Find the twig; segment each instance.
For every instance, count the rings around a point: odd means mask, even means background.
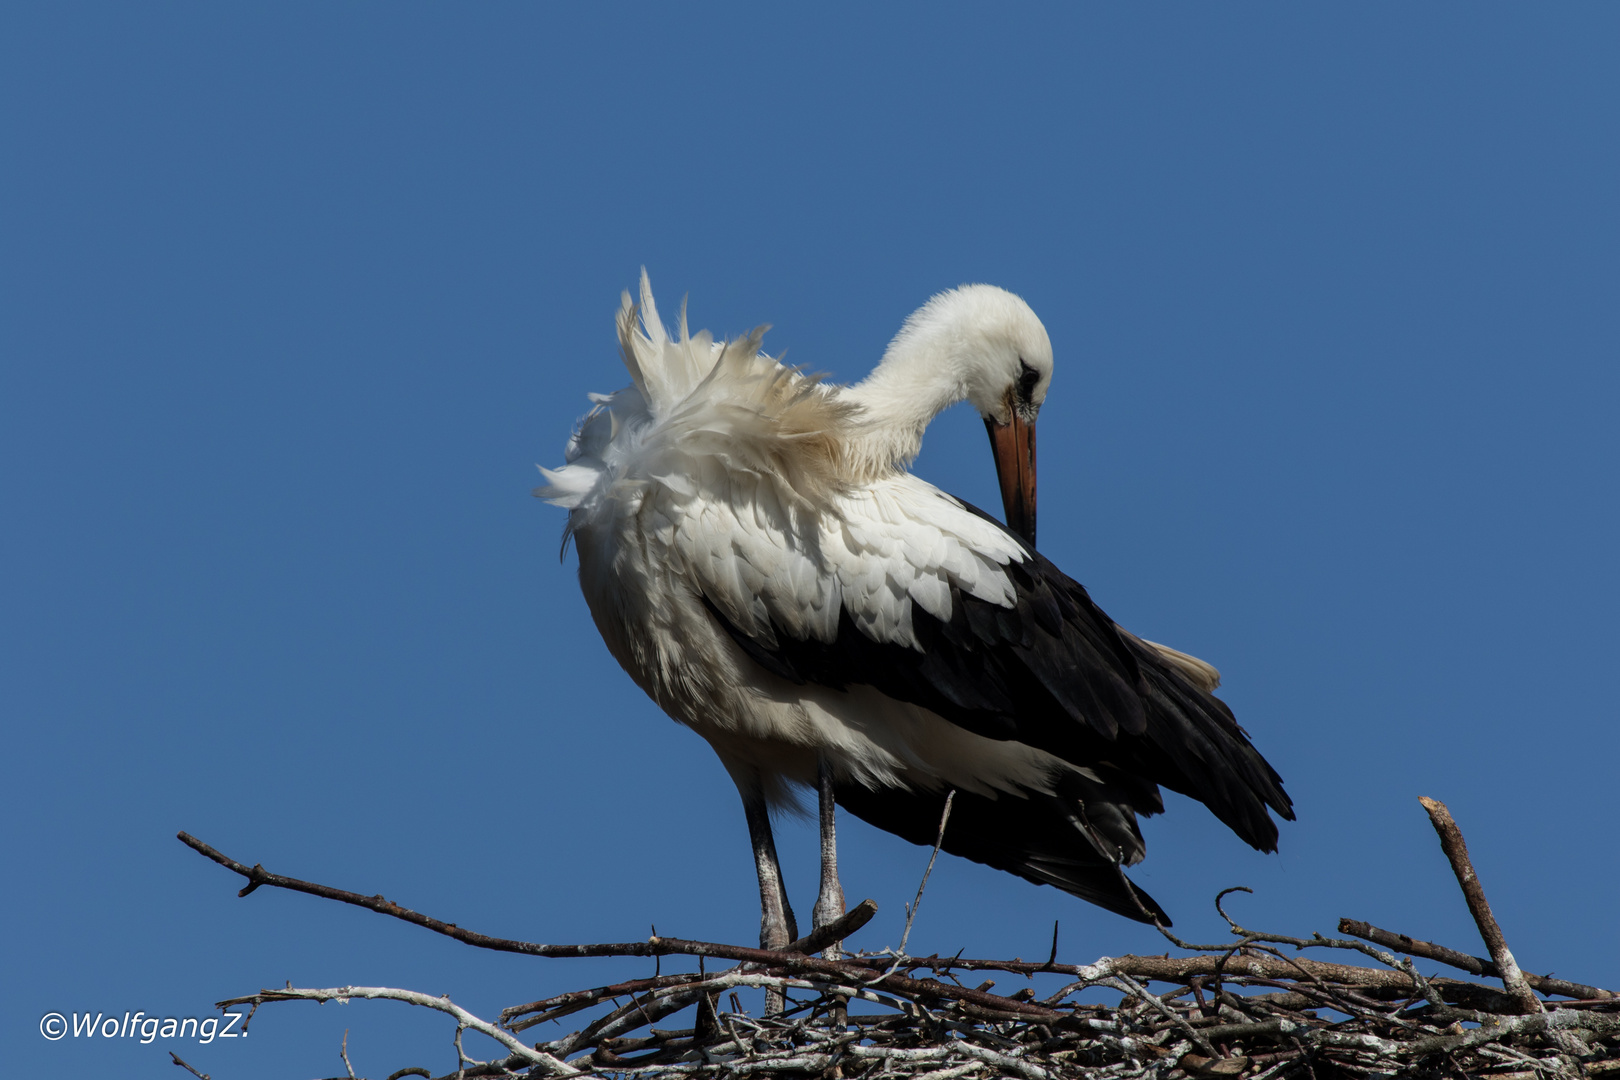
[[[575,991],[504,1009],[497,1021],[515,1032],[544,1022],[559,1019],[608,999],[669,987],[692,984],[695,978],[689,973],[649,979],[632,980],[588,990]],[[541,1014],[516,1023],[512,1021],[532,1013]],[[708,976],[700,972],[696,981],[704,981]]]
[[[400,919],[479,948],[550,958],[650,957],[669,955],[709,956],[753,963],[780,963],[790,959],[784,952],[667,937],[638,942],[579,945],[550,945],[492,936],[465,929],[401,906],[379,895],[369,896],[268,872],[260,865],[246,866],[187,833],[181,831],[177,838],[209,859],[247,878],[250,883],[238,892],[244,897],[264,885],[331,899]],[[843,919],[869,919],[877,909],[875,902],[864,901],[846,914]],[[802,962],[824,964],[833,962],[806,957]],[[836,922],[825,929],[837,927]]]
[[[1187,1021],[1179,1016],[1158,997],[1152,994],[1128,976],[1121,975],[1116,979],[1108,981],[1128,994],[1133,995],[1151,1006],[1174,1025],[1178,1026],[1195,1045],[1210,1057],[1218,1056],[1206,1037],[1195,1031]]]
[[[873,918],[879,909],[875,901],[867,898],[839,918],[806,936],[789,943],[782,951],[808,955],[819,952],[830,944],[841,940],[863,927]]]
[[[487,1064],[471,1057],[465,1053],[462,1041],[462,1036],[466,1026],[458,1022],[453,1039],[453,1043],[456,1050],[458,1061],[457,1074],[458,1080],[465,1077],[466,1066],[470,1064],[477,1068]]]
[[[200,1072],[176,1054],[171,1051],[170,1055],[175,1065],[182,1067],[201,1080],[211,1080],[209,1075]]]
[[[1495,977],[1500,974],[1492,961],[1398,933],[1381,929],[1363,921],[1341,918],[1338,928],[1340,933],[1344,933],[1415,956],[1434,960],[1476,975]],[[1620,999],[1620,994],[1596,987],[1521,971],[1526,982],[1532,989],[1548,994],[1555,994],[1581,1000]]]
[[[343,1036],[340,1051],[340,1056],[346,1068],[350,1080],[358,1080],[347,1055],[347,1040],[349,1031],[346,1027]]]
[[[1511,1035],[1584,1029],[1606,1035],[1620,1034],[1620,1017],[1583,1013],[1573,1010],[1559,1010],[1551,1013],[1527,1014],[1503,1018],[1496,1018],[1496,1022],[1453,1035],[1441,1035],[1420,1041],[1412,1046],[1409,1052],[1415,1056],[1443,1052],[1450,1052],[1500,1040]]]
[[[1527,984],[1494,917],[1469,857],[1465,840],[1445,804],[1431,798],[1421,796],[1419,800],[1427,812],[1440,840],[1442,848],[1451,864],[1470,911],[1493,959],[1505,988],[1518,1002],[1523,1013],[1530,1014],[1543,1012],[1542,1004]]]
[[[913,903],[907,908],[907,919],[897,952],[900,956],[905,956],[905,950],[916,914],[936,859],[941,849],[955,794],[955,789],[950,789],[945,800],[936,839],[926,868]]]
[[[436,997],[413,991],[384,987],[366,987],[350,986],[327,989],[301,989],[289,987],[278,990],[262,990],[257,994],[231,999],[218,1003],[220,1009],[239,1004],[300,1000],[348,1002],[352,998],[396,1000],[446,1013],[456,1019],[460,1027],[476,1030],[506,1047],[512,1057],[526,1065],[543,1067],[548,1074],[567,1077],[579,1075],[579,1071],[549,1054],[530,1048],[506,1032],[453,1004],[448,997]]]

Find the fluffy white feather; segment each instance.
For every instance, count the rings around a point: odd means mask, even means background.
[[[709,738],[723,757],[798,781],[811,778],[816,747],[833,747],[842,773],[874,785],[949,783],[967,790],[1047,789],[1051,772],[1071,767],[1035,750],[981,739],[914,707],[865,691],[849,693],[792,685],[757,668],[707,616],[700,593],[742,631],[774,646],[773,625],[794,636],[833,641],[842,610],[872,639],[914,647],[912,606],[949,619],[952,588],[1006,607],[1015,599],[1004,565],[1027,557],[1019,543],[942,491],[904,471],[914,445],[872,446],[882,402],[866,389],[830,387],[759,352],[760,332],[726,343],[688,331],[684,314],[675,336],[663,329],[644,273],[639,308],[626,293],[618,318],[622,354],[633,385],[601,396],[569,440],[562,468],[542,470],[547,483],[535,493],[570,511],[567,530],[579,547],[581,585],[598,626],[617,660],[667,712]],[[934,412],[963,390],[955,376],[940,381]],[[915,353],[891,348],[889,362],[916,364]]]

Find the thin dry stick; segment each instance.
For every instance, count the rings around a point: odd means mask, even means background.
[[[183,831],[177,838],[200,854],[246,878],[249,883],[237,893],[241,898],[266,885],[335,900],[406,921],[476,947],[528,955],[557,958],[618,956],[707,955],[753,963],[770,963],[785,959],[782,952],[669,938],[654,938],[646,942],[581,945],[549,945],[496,937],[474,932],[401,906],[379,895],[369,896],[268,872],[259,864],[248,867]],[[877,912],[876,903],[866,899],[834,923],[790,944],[789,950],[798,951],[805,946],[814,951],[824,947],[824,942],[850,936]]]
[[[170,1054],[174,1064],[184,1068],[202,1080],[210,1080],[210,1076],[200,1072],[171,1051]]]
[[[298,891],[351,904],[407,921],[477,947],[546,957],[582,957],[687,955],[723,958],[761,965],[765,970],[867,979],[862,970],[878,975],[880,982],[900,993],[927,992],[936,997],[1009,1013],[1053,1015],[1050,1011],[998,995],[946,985],[933,980],[912,980],[899,975],[880,957],[850,958],[837,962],[785,952],[663,937],[651,942],[581,945],[546,945],[484,935],[402,907],[387,900],[270,873],[259,866],[247,866],[184,833],[180,838],[200,853],[249,880],[245,893],[263,885]],[[1298,958],[1285,962],[1269,957],[1122,957],[1087,966],[957,959],[950,966],[968,970],[1001,970],[1024,975],[1047,971],[1095,979],[1119,973],[1145,978],[1177,980],[1192,976],[1240,974],[1257,977],[1292,978],[1301,968],[1313,977],[1353,986],[1391,991],[1412,985],[1409,977],[1399,972],[1332,964]],[[846,920],[868,919],[877,906],[866,901],[823,931],[847,938],[854,929]],[[1431,980],[1442,993],[1486,989],[1453,980]],[[814,951],[817,934],[793,943],[795,951]],[[1242,943],[1205,947],[1230,953]]]
[[[1426,810],[1439,837],[1443,851],[1449,859],[1470,911],[1492,956],[1505,989],[1517,1000],[1523,1013],[1530,1014],[1543,1012],[1542,1004],[1527,984],[1493,915],[1468,854],[1465,840],[1446,806],[1437,800],[1421,796],[1419,800]]]
[[[579,1075],[579,1070],[546,1053],[535,1050],[519,1041],[507,1032],[481,1019],[451,1002],[447,996],[436,997],[414,991],[385,987],[346,986],[338,988],[319,989],[287,988],[276,990],[265,989],[256,994],[228,1000],[218,1004],[223,1008],[230,1005],[274,1001],[304,1000],[346,1002],[350,999],[372,999],[395,1000],[445,1013],[457,1020],[458,1030],[468,1028],[479,1032],[504,1046],[512,1056],[508,1059],[526,1066],[540,1066],[547,1074],[566,1077]]]
[[[909,908],[903,933],[897,952],[903,956],[915,916],[920,905],[924,890],[940,850],[956,792],[953,788],[948,792],[944,805],[935,843],[913,904]]]
[[[1414,956],[1434,960],[1476,975],[1497,976],[1499,972],[1492,961],[1377,927],[1363,921],[1341,918],[1338,931]],[[1620,997],[1619,994],[1593,986],[1521,971],[1527,984],[1534,990],[1584,1000]]]
[[[792,953],[666,937],[640,942],[581,945],[546,945],[483,935],[411,910],[376,895],[372,897],[270,873],[258,865],[249,868],[184,832],[178,837],[193,849],[250,881],[238,895],[246,895],[264,884],[333,899],[407,921],[474,946],[499,951],[554,958],[682,955],[719,957],[762,966],[771,970],[848,978],[855,973],[863,978],[878,964],[878,960],[853,958],[836,962]],[[891,972],[878,972],[874,984],[906,993],[919,993],[1006,1013],[1055,1019],[1059,1014],[1043,1008],[995,995],[901,975]],[[866,900],[820,933],[847,937],[875,913],[876,904]],[[814,944],[820,937],[814,933],[802,941]]]
[[[840,944],[843,939],[862,927],[877,913],[878,905],[869,897],[832,922],[785,946],[783,951],[809,955],[819,952],[830,944]]]

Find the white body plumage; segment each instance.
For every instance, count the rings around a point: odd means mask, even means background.
[[[760,876],[764,943],[777,946],[794,937],[765,807],[795,804],[798,785],[818,789],[823,833],[823,887],[817,924],[841,909],[832,844],[833,800],[875,825],[917,842],[930,842],[947,790],[959,793],[945,849],[1071,892],[1133,918],[1164,918],[1162,910],[1116,871],[1145,853],[1136,818],[1163,810],[1158,784],[1195,796],[1255,847],[1274,848],[1277,833],[1266,808],[1292,817],[1278,778],[1213,693],[1220,677],[1209,664],[1126,633],[1035,549],[1034,422],[1052,379],[1052,350],[1043,325],[1020,299],[993,286],[966,286],[938,295],[909,318],[870,377],[853,387],[828,386],[759,352],[760,332],[726,344],[688,331],[683,310],[677,337],[663,329],[644,273],[639,307],[625,294],[617,327],[632,385],[596,401],[569,441],[566,461],[536,493],[570,512],[565,536],[578,546],[581,586],[596,624],[615,659],[667,713],[705,737],[742,792]],[[942,409],[966,399],[986,419],[1010,527],[1006,527],[907,472],[928,424]]]
[[[634,384],[598,401],[570,441],[564,468],[544,471],[549,485],[536,493],[571,511],[567,530],[578,549],[581,585],[597,627],[618,662],[667,713],[707,738],[729,770],[757,773],[773,803],[794,805],[793,791],[780,781],[814,784],[819,753],[829,756],[839,777],[874,787],[947,786],[991,796],[1027,789],[1051,791],[1050,776],[1076,767],[1021,743],[989,740],[867,686],[797,685],[759,667],[715,624],[704,597],[744,632],[773,643],[775,629],[832,642],[843,610],[872,639],[916,648],[910,616],[915,605],[942,621],[950,619],[952,588],[1010,609],[1015,597],[1004,566],[1028,557],[1017,540],[946,493],[904,471],[927,423],[918,424],[909,443],[880,426],[890,445],[869,451],[875,428],[857,392],[823,384],[758,352],[758,334],[722,345],[703,333],[668,337],[644,278],[639,327],[628,293],[619,317],[621,344]]]

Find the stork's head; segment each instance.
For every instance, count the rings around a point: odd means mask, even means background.
[[[968,400],[986,421],[1008,427],[1020,418],[1032,425],[1047,393],[1053,370],[1052,348],[1045,327],[1022,299],[1003,289],[987,285],[967,285],[934,297],[917,315],[938,324],[946,340],[945,345]]]
[[[992,447],[1008,526],[1034,547],[1036,535],[1036,455],[1035,422],[1050,385],[1053,369],[1052,348],[1044,326],[1022,299],[999,288],[977,284],[956,290],[957,301],[968,307],[967,338],[963,346],[968,399],[983,417]]]
[[[943,374],[956,382],[950,397],[968,400],[984,419],[993,449],[1008,527],[1034,546],[1036,529],[1035,420],[1048,391],[1053,371],[1052,347],[1044,326],[1024,300],[999,287],[975,283],[938,294],[909,318],[890,349],[931,356]]]
[[[1049,387],[1053,369],[1052,347],[1044,326],[1023,300],[1001,288],[975,283],[940,293],[906,319],[874,373],[849,391],[850,399],[861,406],[867,421],[866,454],[881,467],[904,467],[920,449],[923,430],[942,409],[966,400],[978,411],[989,429],[1009,527],[1033,546],[1035,535],[1035,457],[1034,422]]]

